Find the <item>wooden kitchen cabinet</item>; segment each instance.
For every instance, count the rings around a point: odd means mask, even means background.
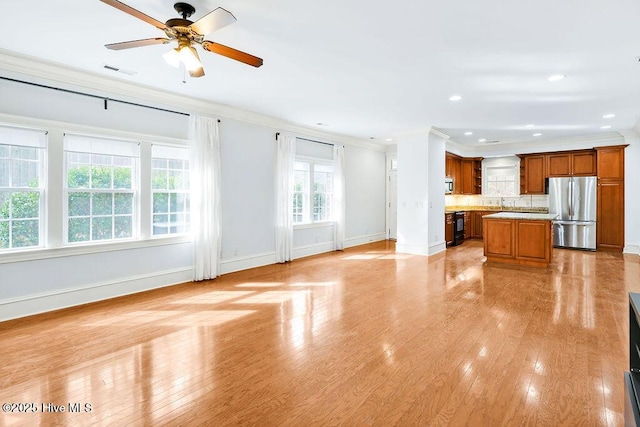
[[[483,239],[483,222],[482,217],[488,213],[484,211],[473,211],[472,214],[472,220],[471,227],[472,225],[471,237],[476,238]]]
[[[462,194],[474,194],[474,169],[473,160],[467,159],[461,159],[461,171],[462,179],[461,177],[462,190]]]
[[[578,151],[554,153],[550,153],[546,155],[547,159],[547,172],[548,177],[587,176],[592,176],[596,175],[596,154],[594,150],[578,150]]]
[[[462,158],[454,154],[447,152],[445,160],[445,174],[453,179],[453,190],[452,194],[462,194],[462,167],[461,162]]]
[[[454,241],[454,214],[452,213],[445,213],[445,238],[446,246],[448,247],[452,245]]]
[[[481,194],[482,186],[482,171],[481,162],[482,158],[464,158],[452,153],[446,152],[445,165],[445,175],[453,179],[453,194]]]
[[[595,150],[585,150],[587,151],[574,152],[572,155],[572,176],[595,176],[597,171],[596,156]]]
[[[482,195],[482,158],[475,158],[473,161],[473,165],[474,171],[473,175],[474,183],[473,194]]]
[[[601,147],[596,148],[598,184],[597,191],[597,212],[596,233],[597,249],[622,252],[624,245],[625,202],[624,193],[624,151],[626,145],[617,146]]]
[[[537,267],[547,267],[550,262],[553,250],[552,241],[552,224],[550,220],[537,220],[494,218],[484,218],[484,254],[489,262],[498,262],[516,264]]]
[[[465,211],[464,228],[464,239],[466,240],[471,238],[472,226],[472,212],[467,211],[466,213]]]
[[[532,155],[527,154],[518,156],[521,157],[520,172],[520,194],[545,194],[546,164],[547,160],[545,155]]]
[[[605,180],[624,180],[624,149],[626,145],[622,146],[613,146],[598,148],[596,148],[597,154],[597,173],[598,179]]]
[[[603,250],[622,251],[624,247],[624,208],[620,209],[619,207],[624,207],[624,182],[620,181],[599,181],[597,189],[597,214],[596,231],[597,249]]]

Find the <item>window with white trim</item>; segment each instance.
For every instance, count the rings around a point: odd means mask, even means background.
[[[152,223],[154,236],[186,233],[190,231],[190,194],[189,171],[189,153],[188,148],[152,145],[152,184],[153,202]]]
[[[486,167],[484,171],[486,175],[485,191],[482,195],[494,197],[504,197],[519,196],[519,189],[517,179],[519,172],[517,165],[515,166],[506,166]]]
[[[65,179],[65,203],[66,243],[121,240],[134,238],[137,234],[136,214],[139,188],[138,179],[139,148],[137,143],[131,142],[76,135],[65,135],[64,145]]]
[[[294,165],[293,212],[293,224],[300,224],[327,221],[332,220],[333,178],[333,174],[334,168],[332,162],[297,158]]]
[[[43,181],[44,171],[44,160],[46,137],[45,132],[5,127],[0,127],[0,252],[12,249],[43,246],[43,237],[44,185]]]

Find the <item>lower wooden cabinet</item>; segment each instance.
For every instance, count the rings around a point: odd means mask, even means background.
[[[472,225],[471,227],[472,221],[472,212],[468,211],[469,212],[465,212],[464,229],[464,239],[470,239],[472,236],[471,231],[472,233]]]
[[[602,181],[598,183],[597,206],[598,206],[597,215],[596,232],[597,238],[597,248],[601,250],[622,251],[624,247],[624,181]]]
[[[538,267],[547,267],[552,257],[552,230],[551,221],[543,220],[495,219],[483,219],[484,225],[484,254],[488,261],[515,264]]]
[[[471,213],[472,220],[471,223],[471,237],[481,239],[483,238],[483,223],[482,216],[488,213],[484,211],[475,211]]]
[[[452,213],[446,213],[445,216],[445,239],[446,245],[447,247],[452,245],[454,240],[454,214]]]

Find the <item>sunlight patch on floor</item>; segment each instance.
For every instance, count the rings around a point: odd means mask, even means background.
[[[334,281],[330,282],[297,282],[289,285],[289,286],[294,287],[325,287],[334,286],[338,283]]]
[[[208,293],[200,294],[186,298],[178,300],[172,302],[172,304],[213,304],[227,301],[254,293],[253,291],[213,291]]]
[[[311,291],[301,290],[299,291],[269,291],[251,296],[237,301],[234,301],[233,304],[250,304],[273,303],[279,303],[287,301],[299,296],[304,295]]]
[[[235,285],[237,287],[276,287],[281,286],[285,283],[281,282],[246,282],[241,284]]]

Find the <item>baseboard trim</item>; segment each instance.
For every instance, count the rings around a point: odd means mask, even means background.
[[[128,277],[112,281],[90,284],[82,287],[65,289],[4,300],[0,300],[0,321],[4,321],[61,309],[109,299],[192,281],[193,277],[193,267],[177,269],[142,275]]]
[[[258,254],[245,257],[238,257],[220,261],[220,274],[226,274],[249,269],[269,265],[276,263],[276,257],[275,252],[270,252],[266,253]]]
[[[374,242],[386,240],[387,238],[386,233],[382,232],[383,233],[377,233],[364,235],[360,236],[352,237],[345,239],[345,248],[352,247]]]
[[[319,244],[305,246],[294,248],[293,253],[293,260],[300,258],[311,256],[333,251],[335,250],[335,245],[333,241]]]
[[[430,249],[428,245],[413,245],[396,243],[396,252],[412,254],[417,255],[422,255],[426,256],[430,255]]]
[[[624,246],[623,253],[626,254],[633,254],[640,255],[640,244],[629,244]]]
[[[446,242],[442,241],[431,245],[429,245],[428,254],[430,256],[438,254],[442,252],[446,251]]]

